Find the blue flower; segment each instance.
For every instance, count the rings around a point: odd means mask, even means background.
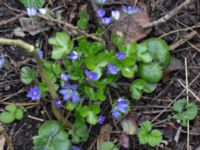
[[[38,56],[41,58],[43,58],[43,51],[39,49],[37,52]]]
[[[107,74],[111,74],[116,75],[118,72],[117,67],[112,63],[108,65],[107,70]]]
[[[105,3],[107,0],[96,0],[97,3],[101,5]]]
[[[100,17],[104,17],[106,12],[105,11],[103,8],[99,8],[97,12],[97,16]]]
[[[68,81],[70,79],[70,75],[65,75],[67,74],[62,73],[60,76],[61,79],[65,81]]]
[[[37,13],[37,9],[35,8],[26,8],[27,15],[31,17],[31,16],[35,16]]]
[[[61,100],[57,99],[54,100],[55,105],[59,108],[62,108],[63,107],[62,102]]]
[[[71,149],[74,150],[82,150],[77,146],[71,146]]]
[[[4,65],[5,61],[5,59],[3,53],[0,53],[0,69],[2,69]]]
[[[39,101],[41,97],[41,93],[40,89],[36,86],[35,86],[31,88],[30,87],[29,93],[28,91],[27,97],[31,98],[32,100]]]
[[[119,20],[120,16],[120,12],[117,10],[113,10],[111,13],[113,19],[115,20]]]
[[[123,60],[126,56],[126,54],[122,52],[117,52],[115,53],[118,60]]]
[[[78,53],[75,51],[71,51],[68,56],[68,58],[72,60],[76,60],[78,57]]]
[[[115,119],[119,119],[120,117],[121,112],[122,114],[126,114],[128,111],[128,107],[129,105],[128,101],[122,98],[119,98],[116,104],[116,105],[112,111],[112,115],[113,115]]]
[[[85,75],[88,79],[93,80],[97,80],[98,78],[98,74],[95,72],[91,72],[86,69],[85,71]]]
[[[122,8],[123,12],[124,12],[130,15],[133,14],[137,13],[141,10],[140,9],[135,7],[129,6],[127,6],[123,5]]]
[[[46,8],[39,8],[38,10],[40,14],[45,15],[47,11],[46,12]]]
[[[100,115],[99,118],[98,123],[102,125],[105,121],[106,117],[102,115]]]
[[[78,89],[78,85],[74,84],[76,85],[69,85],[68,83],[64,83],[66,84],[62,87],[64,88],[60,90],[59,93],[63,95],[63,100],[67,101],[71,99],[73,104],[77,104],[80,99],[78,92],[76,90]]]
[[[104,25],[107,25],[111,23],[112,21],[112,17],[103,17],[101,20]]]

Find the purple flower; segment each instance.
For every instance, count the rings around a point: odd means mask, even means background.
[[[68,58],[72,60],[76,60],[78,57],[78,53],[75,51],[71,51],[68,56]]]
[[[101,19],[103,24],[107,25],[111,23],[112,21],[112,17],[104,17]]]
[[[55,105],[59,108],[62,108],[63,107],[62,102],[61,100],[57,99],[54,100]]]
[[[43,58],[43,51],[39,49],[37,52],[38,56],[41,58]]]
[[[113,19],[115,20],[119,20],[120,16],[120,12],[117,10],[113,10],[111,13]]]
[[[101,5],[105,3],[107,0],[96,0],[97,3]]]
[[[105,13],[106,13],[104,9],[103,8],[99,8],[97,12],[97,16],[100,17],[104,17]]]
[[[5,59],[3,53],[0,53],[0,69],[2,69],[4,65],[5,61]]]
[[[98,78],[98,74],[95,72],[91,72],[86,69],[85,71],[85,75],[88,79],[93,80],[97,80]]]
[[[123,5],[122,8],[122,10],[126,13],[130,15],[136,13],[137,13],[141,10],[140,9],[135,7],[129,6],[127,6]]]
[[[36,8],[26,8],[27,15],[31,17],[31,16],[35,16],[37,12]]]
[[[70,79],[70,75],[65,75],[67,74],[62,73],[60,76],[61,79],[65,81],[68,81]]]
[[[128,112],[128,108],[129,104],[128,101],[122,98],[119,98],[116,105],[112,111],[112,115],[113,115],[115,119],[119,119],[120,117],[121,112],[122,114],[126,114]]]
[[[71,149],[74,150],[82,150],[77,146],[71,146]]]
[[[123,60],[126,56],[126,54],[122,52],[117,52],[115,53],[118,60]]]
[[[38,10],[40,14],[45,15],[46,13],[46,8],[39,8]]]
[[[107,74],[111,74],[116,75],[118,72],[117,67],[112,63],[108,65],[107,70]]]
[[[33,99],[31,100],[39,101],[41,97],[41,93],[40,89],[36,86],[35,86],[31,88],[30,87],[29,93],[28,91],[27,97]]]
[[[106,117],[102,115],[100,115],[99,118],[98,123],[102,125],[105,121]]]
[[[69,85],[68,83],[64,83],[66,84],[62,87],[64,88],[60,90],[59,93],[63,95],[63,100],[67,101],[70,100],[71,100],[73,104],[77,104],[80,99],[78,92],[76,90],[78,89],[78,85],[74,84],[76,85]]]
[[[113,109],[112,112],[113,117],[118,120],[120,117],[120,113],[117,109]]]

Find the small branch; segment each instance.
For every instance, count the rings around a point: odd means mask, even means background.
[[[0,38],[0,45],[9,45],[18,46],[24,49],[33,54],[36,58],[39,71],[41,77],[47,85],[48,86],[48,90],[50,94],[52,99],[51,100],[51,104],[53,113],[57,120],[61,121],[65,127],[71,127],[72,125],[70,121],[66,120],[65,119],[65,118],[61,113],[60,111],[54,103],[54,99],[58,98],[58,96],[56,92],[53,87],[53,85],[49,79],[48,76],[44,70],[44,65],[42,59],[40,58],[35,50],[35,47],[32,45],[21,40],[8,39],[4,38]]]
[[[197,32],[192,32],[183,37],[179,40],[173,44],[171,45],[170,45],[169,49],[172,51],[176,49],[178,47],[190,40],[195,36],[197,35]]]
[[[62,24],[73,30],[82,34],[86,36],[87,37],[100,42],[102,42],[104,41],[100,38],[91,34],[89,34],[86,32],[82,30],[81,30],[73,25],[66,22],[62,21],[58,19],[56,19],[46,16],[38,14],[36,15],[41,18],[50,22],[52,22]]]
[[[11,23],[15,22],[15,21],[24,16],[25,16],[25,12],[20,13],[19,15],[15,15],[17,16],[11,18],[7,20],[3,20],[0,22],[0,26],[1,26]]]
[[[145,28],[150,28],[161,24],[164,23],[169,20],[183,9],[183,8],[188,6],[193,0],[185,0],[184,2],[174,9],[172,10],[164,16],[157,20],[145,25],[143,25],[143,28],[147,29]]]

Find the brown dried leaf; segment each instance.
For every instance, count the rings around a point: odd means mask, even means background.
[[[130,145],[129,140],[129,136],[126,134],[121,134],[120,137],[119,143],[120,141],[120,143],[123,147],[128,149],[129,147],[129,143]]]
[[[0,150],[4,150],[5,141],[5,137],[2,135],[0,135]]]
[[[137,13],[129,16],[123,12],[121,12],[120,20],[114,24],[113,25],[111,28],[112,32],[117,33],[115,34],[120,33],[126,36],[125,42],[126,44],[128,43],[137,41],[147,36],[151,31],[151,29],[146,29],[146,30],[142,28],[142,25],[147,24],[151,21],[149,21],[149,16],[148,16],[146,4],[142,3],[143,2],[138,2],[138,5],[140,9],[140,12]],[[128,27],[128,32],[127,30]]]
[[[100,134],[97,140],[97,150],[100,150],[101,146],[105,141],[109,141],[110,139],[111,134],[112,130],[112,126],[109,124],[105,124],[105,125],[101,127],[100,132]]]
[[[138,125],[137,124],[136,117],[135,113],[131,112],[126,116],[126,119],[125,117],[121,123],[122,129],[123,127],[123,132],[127,133],[125,134],[133,135],[137,133]]]

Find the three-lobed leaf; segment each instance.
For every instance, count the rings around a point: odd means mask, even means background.
[[[36,71],[28,66],[23,66],[25,67],[22,67],[20,74],[20,78],[23,83],[25,84],[29,84],[33,81],[35,80],[36,76]]]

